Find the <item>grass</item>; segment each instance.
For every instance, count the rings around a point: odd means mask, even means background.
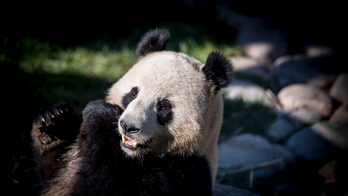
[[[265,106],[262,102],[246,103],[242,99],[232,100],[224,99],[224,105],[223,122],[221,131],[219,141],[222,141],[232,135],[235,134],[245,133],[264,134],[265,131],[276,118],[276,114],[273,113],[270,107]]]
[[[137,57],[134,51],[124,47],[122,50],[114,51],[110,51],[108,46],[106,44],[101,51],[90,49],[88,47],[78,46],[74,48],[62,49],[57,46],[52,46],[47,43],[41,43],[37,40],[31,40],[29,37],[22,40],[30,44],[27,48],[33,48],[38,51],[33,54],[24,57],[19,64],[19,69],[27,73],[48,73],[53,74],[76,75],[81,75],[90,78],[95,78],[104,80],[108,82],[112,82],[116,81],[137,61]]]

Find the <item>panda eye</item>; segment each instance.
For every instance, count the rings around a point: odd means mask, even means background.
[[[169,108],[169,107],[163,104],[162,103],[159,107],[160,110],[165,110]]]
[[[134,100],[135,99],[137,95],[138,94],[132,93],[131,96]]]
[[[161,99],[157,104],[157,119],[160,125],[168,125],[173,120],[173,116],[172,105],[168,99]]]
[[[137,96],[139,91],[138,87],[133,87],[130,92],[129,92],[123,96],[122,100],[122,104],[125,109],[129,104],[129,103],[135,99],[136,99]]]

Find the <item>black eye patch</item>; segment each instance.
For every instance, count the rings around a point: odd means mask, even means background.
[[[167,125],[172,122],[173,118],[172,105],[168,99],[162,99],[162,100],[158,102],[156,107],[157,109],[157,119],[159,124],[162,125]]]
[[[138,87],[133,87],[130,92],[124,95],[122,99],[122,104],[125,109],[129,104],[130,102],[136,98],[139,91]]]

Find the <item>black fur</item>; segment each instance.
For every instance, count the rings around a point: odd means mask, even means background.
[[[137,47],[136,54],[141,57],[141,56],[145,56],[150,53],[160,51],[166,50],[166,46],[168,41],[170,37],[170,34],[168,30],[164,29],[156,29],[146,33],[142,38]]]
[[[58,164],[62,162],[61,157],[67,150],[67,147],[70,146],[75,139],[79,132],[79,127],[81,123],[80,119],[78,118],[74,109],[69,105],[64,103],[60,103],[52,106],[39,113],[34,119],[32,133],[33,143],[35,150],[35,154],[37,165],[36,169],[40,179],[42,187],[46,187],[49,180],[51,180],[54,174],[58,169]]]
[[[127,108],[128,104],[137,97],[138,91],[139,91],[138,87],[133,87],[130,92],[124,95],[122,99],[122,104],[124,108]]]
[[[117,123],[118,118],[121,114],[121,109],[117,106],[112,105],[101,101],[94,101],[87,105],[83,113],[84,117],[84,121],[81,127],[81,131],[77,141],[80,151],[78,156],[84,160],[79,167],[80,169],[76,175],[77,182],[72,185],[73,189],[72,195],[178,195],[182,194],[186,195],[190,194],[195,195],[211,195],[211,178],[209,168],[205,159],[195,156],[167,156],[159,158],[146,154],[142,160],[126,158],[120,147],[120,142],[121,138],[117,132]]]
[[[167,125],[172,122],[173,118],[172,106],[169,100],[167,99],[163,99],[158,102],[156,107],[157,109],[157,119],[160,125]]]
[[[171,155],[167,155],[163,157],[156,157],[152,155],[145,155],[142,160],[137,159],[127,158],[120,146],[121,138],[117,129],[117,123],[122,112],[122,109],[116,105],[109,104],[104,101],[99,100],[91,102],[87,105],[83,112],[83,116],[84,120],[81,126],[79,135],[77,137],[76,142],[79,152],[74,159],[81,160],[78,164],[78,169],[72,178],[77,180],[71,186],[71,195],[182,195],[211,195],[211,176],[207,162],[204,158],[193,155],[184,155],[177,156]],[[59,130],[63,132],[66,130]]]
[[[208,82],[212,82],[215,88],[215,93],[217,93],[220,89],[228,86],[232,81],[233,72],[232,67],[232,63],[224,57],[221,53],[217,52],[212,52],[208,57],[205,65],[202,70]]]

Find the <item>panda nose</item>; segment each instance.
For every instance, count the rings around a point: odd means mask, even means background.
[[[120,125],[125,133],[129,133],[133,134],[139,132],[139,129],[136,128],[131,125],[130,125],[124,121],[122,119],[120,122]]]

